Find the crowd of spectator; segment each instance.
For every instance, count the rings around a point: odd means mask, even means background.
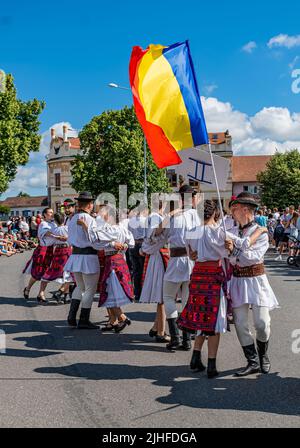
[[[277,261],[281,261],[283,253],[287,252],[289,256],[298,255],[300,243],[300,205],[297,210],[293,205],[281,210],[274,208],[273,210],[263,207],[257,211],[255,219],[258,224],[268,228],[270,244],[272,244],[278,253],[275,259]]]
[[[38,226],[42,219],[40,214],[36,216],[28,217],[11,217],[4,223],[0,224],[0,256],[10,257],[16,254],[24,252],[24,251],[33,249],[38,246],[37,233]]]

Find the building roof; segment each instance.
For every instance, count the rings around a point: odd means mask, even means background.
[[[48,200],[47,196],[37,196],[35,197],[9,197],[4,200],[5,201],[0,201],[0,205],[4,205],[9,207],[12,208],[18,208],[18,207],[22,208],[27,207],[25,208],[36,207],[46,207],[48,204]]]
[[[68,138],[68,140],[70,143],[70,148],[75,149],[80,149],[80,141],[79,137],[71,137],[73,138]]]
[[[79,137],[68,137],[67,139],[70,144],[70,149],[80,149],[80,141]],[[58,137],[55,137],[56,140],[59,140],[63,142],[63,139],[64,138],[56,136]]]
[[[268,163],[272,156],[270,155],[266,155],[262,156],[232,156],[232,182],[256,182],[258,173],[265,170]]]
[[[229,132],[228,131],[224,132],[208,133],[209,139],[211,144],[216,145],[226,143],[226,138],[230,137]]]

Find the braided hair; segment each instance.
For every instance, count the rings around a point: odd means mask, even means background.
[[[204,207],[204,220],[205,222],[209,220],[214,214],[217,210],[217,206],[215,202],[212,200],[205,200]]]

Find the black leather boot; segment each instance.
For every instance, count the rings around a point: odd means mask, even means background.
[[[76,327],[77,326],[76,317],[80,304],[80,300],[76,299],[72,299],[68,316],[68,325],[72,327]]]
[[[246,358],[248,362],[247,366],[243,369],[237,372],[236,372],[235,376],[241,377],[257,373],[260,371],[259,358],[254,344],[250,344],[252,345],[242,347]]]
[[[79,321],[77,327],[79,329],[90,329],[92,330],[99,329],[99,326],[92,324],[89,319],[90,317],[91,308],[81,308],[81,312]]]
[[[183,335],[182,340],[181,349],[187,351],[191,350],[191,337],[189,333],[185,331],[183,331],[182,334]]]
[[[177,319],[175,318],[174,318],[167,319],[167,320],[169,328],[169,332],[171,337],[171,341],[166,345],[167,350],[174,352],[176,350],[180,347],[180,342],[179,331],[176,322]]]
[[[264,342],[257,340],[257,347],[260,364],[261,371],[263,374],[267,374],[270,372],[271,364],[267,353],[269,341],[265,342]]]
[[[207,372],[207,376],[210,380],[211,379],[215,377],[218,376],[219,373],[216,368],[216,358],[208,358]]]
[[[201,351],[198,351],[194,350],[192,356],[190,363],[190,369],[196,371],[200,372],[205,370],[206,368],[203,364],[201,358]]]

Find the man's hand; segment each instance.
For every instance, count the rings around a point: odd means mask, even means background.
[[[68,239],[68,237],[64,236],[56,236],[56,240],[57,239],[61,241],[67,241]]]
[[[121,243],[116,241],[113,245],[114,247],[117,251],[121,251],[124,250],[124,245]]]
[[[260,227],[259,229],[262,234],[264,233],[268,233],[268,229],[265,227]]]
[[[234,245],[233,240],[229,239],[228,238],[225,242],[225,247],[230,253],[233,252],[234,248]]]
[[[198,253],[197,251],[193,251],[190,246],[189,244],[189,257],[192,261],[196,261],[198,257]]]

